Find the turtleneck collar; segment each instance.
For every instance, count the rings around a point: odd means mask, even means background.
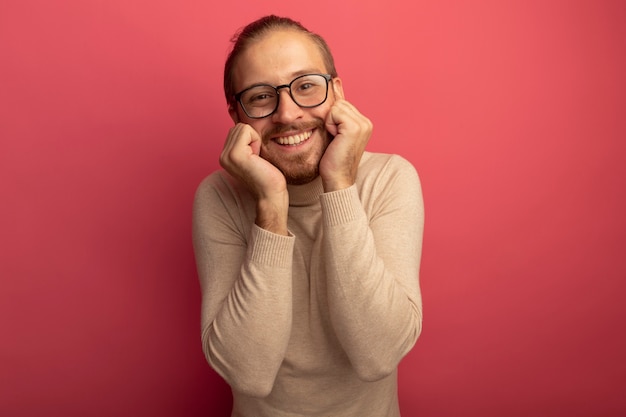
[[[289,201],[289,206],[306,206],[316,204],[319,202],[319,196],[324,192],[321,177],[317,176],[312,182],[302,185],[288,185]]]

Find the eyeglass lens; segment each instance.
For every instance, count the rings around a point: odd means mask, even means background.
[[[323,103],[327,96],[328,81],[323,75],[313,74],[315,75],[306,75],[298,77],[289,84],[290,94],[295,103],[302,107],[314,107]],[[273,113],[277,109],[279,97],[277,88],[269,85],[256,86],[244,91],[241,95],[240,102],[245,111],[249,116],[258,118],[267,116]]]

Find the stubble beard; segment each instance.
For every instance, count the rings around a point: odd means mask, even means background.
[[[271,136],[290,131],[301,131],[315,129],[315,133],[322,135],[321,146],[313,150],[313,156],[311,153],[294,155],[290,160],[286,161],[272,158],[261,151],[261,156],[281,171],[289,185],[301,185],[309,183],[319,176],[319,164],[324,153],[330,142],[330,134],[326,131],[323,120],[315,120],[317,121],[295,125],[284,125],[278,126],[264,135],[263,142],[269,141]]]

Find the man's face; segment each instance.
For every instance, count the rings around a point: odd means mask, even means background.
[[[340,79],[330,80],[327,100],[319,106],[312,108],[301,108],[291,99],[287,87],[280,90],[279,106],[274,114],[262,119],[251,119],[244,113],[239,104],[229,112],[234,121],[249,124],[261,135],[262,142],[260,155],[279,169],[285,176],[288,183],[301,184],[311,182],[318,174],[319,163],[332,138],[326,130],[324,124],[327,113],[337,98],[344,98]],[[323,74],[327,72],[320,50],[314,42],[305,34],[291,30],[276,30],[259,39],[238,57],[234,70],[234,85],[237,92],[256,84],[262,83],[276,86],[290,83],[297,76],[305,74]]]

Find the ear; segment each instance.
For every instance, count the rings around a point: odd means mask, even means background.
[[[335,97],[335,99],[345,99],[342,82],[341,78],[336,77],[331,80]]]
[[[228,111],[231,118],[236,125],[239,121],[239,117],[236,104],[234,105],[230,105]]]

